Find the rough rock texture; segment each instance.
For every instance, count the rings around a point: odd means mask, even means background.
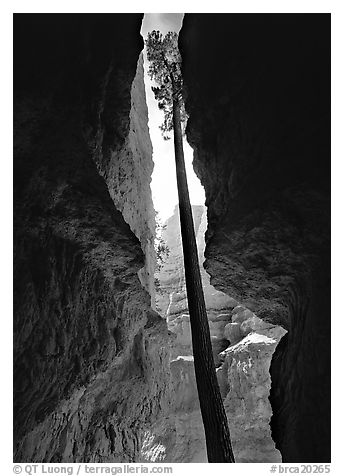
[[[184,268],[178,206],[175,207],[174,214],[166,221],[166,228],[162,234],[162,238],[168,247],[169,255],[161,269],[157,274],[160,286],[157,296],[157,307],[162,316],[166,318],[169,328],[176,336],[172,349],[171,357],[175,358],[181,355],[192,355],[191,333],[185,282]],[[225,349],[228,345],[228,340],[224,339],[224,327],[230,320],[230,311],[239,303],[222,292],[215,289],[210,283],[209,276],[203,268],[205,242],[204,237],[207,225],[206,210],[204,206],[193,205],[192,207],[197,245],[198,249],[202,281],[215,359],[220,351]]]
[[[178,463],[199,462],[207,462],[204,431],[200,411],[195,378],[194,369],[193,356],[180,356],[170,362],[171,380],[171,403],[163,418],[157,420],[146,433],[143,442],[141,456],[141,461],[146,462],[174,462]]]
[[[192,206],[203,286],[208,316],[215,363],[220,386],[230,427],[234,453],[237,462],[274,462],[281,461],[280,453],[276,449],[272,438],[269,424],[272,412],[269,397],[271,381],[269,371],[271,359],[276,346],[285,331],[279,326],[267,324],[227,295],[215,289],[210,283],[209,276],[203,268],[205,241],[204,237],[207,226],[206,208],[202,206]],[[167,320],[169,329],[176,335],[171,351],[172,404],[169,414],[146,433],[142,451],[144,459],[150,461],[181,462],[207,462],[204,431],[201,416],[196,385],[192,353],[191,333],[186,294],[178,209],[176,208],[174,214],[167,222],[162,237],[171,252],[157,275],[160,285],[157,295],[158,307]]]
[[[142,433],[160,414],[168,387],[167,324],[150,308],[150,296],[140,283],[138,272],[145,264],[140,242],[113,203],[121,209],[146,250],[149,243],[151,228],[142,226],[144,218],[151,219],[150,200],[147,193],[151,163],[149,139],[147,135],[147,111],[135,89],[143,91],[141,62],[133,85],[138,60],[143,44],[140,33],[142,15],[15,15],[14,26],[14,332],[14,461],[87,462],[136,461]],[[130,211],[131,191],[121,202],[114,177],[115,161],[123,162],[122,156],[127,152],[130,160],[124,174],[133,176],[133,188],[139,188],[142,175],[142,207],[134,213]],[[137,170],[130,170],[134,155],[137,160]]]
[[[187,137],[194,149],[194,167],[205,188],[208,211],[208,227],[205,265],[214,286],[232,296],[266,322],[282,325],[288,332],[281,340],[274,355],[270,371],[272,378],[271,402],[273,411],[272,434],[284,462],[328,462],[330,458],[330,316],[328,310],[330,299],[330,75],[330,16],[325,14],[241,15],[214,15],[186,14],[180,36],[187,110],[189,115]]]
[[[267,324],[243,306],[238,306],[233,309],[230,323],[226,325],[224,332],[231,345],[219,355],[223,362],[217,373],[226,411],[230,426],[234,454],[237,462],[276,462],[281,461],[280,452],[276,450],[274,442],[271,437],[270,421],[272,413],[269,397],[271,385],[271,380],[269,370],[274,351],[285,330],[278,326]]]
[[[137,72],[132,84],[131,93],[130,128],[124,144],[119,144],[117,148],[112,149],[109,162],[102,160],[103,156],[98,157],[99,163],[99,170],[106,180],[110,194],[117,208],[122,214],[124,218],[140,241],[145,255],[145,266],[140,273],[140,278],[142,283],[151,295],[152,305],[155,305],[155,290],[153,278],[156,260],[154,248],[155,228],[155,215],[150,186],[151,176],[153,170],[152,149],[148,126],[148,113],[144,83],[143,55],[141,53],[137,66]]]
[[[157,276],[160,284],[157,296],[157,306],[162,316],[166,318],[169,329],[177,335],[172,350],[172,357],[192,354],[190,327],[190,321],[186,293],[183,254],[180,231],[179,210],[176,205],[174,213],[166,222],[166,228],[162,234],[162,238],[168,247],[169,255]],[[223,328],[230,318],[229,311],[237,305],[236,301],[220,291],[211,286],[209,276],[203,268],[205,242],[204,236],[207,225],[207,219],[205,208],[201,205],[193,205],[192,207],[199,258],[203,287],[210,327],[212,340],[216,355],[220,352],[221,342],[223,338]],[[227,339],[222,345],[221,350],[225,349],[228,343]]]

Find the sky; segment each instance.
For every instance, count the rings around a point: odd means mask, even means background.
[[[148,64],[144,51],[145,73],[144,77],[149,118],[149,126],[151,139],[153,147],[153,154],[154,168],[151,185],[154,207],[163,222],[172,215],[175,206],[178,202],[175,167],[173,139],[166,141],[162,138],[161,132],[159,128],[163,121],[163,112],[159,110],[151,88],[153,84],[147,74]],[[174,31],[179,32],[182,25],[183,13],[152,13],[144,15],[141,31],[142,36],[146,38],[148,32],[154,30],[158,30],[165,34],[169,31]],[[185,139],[183,144],[190,197],[191,203],[197,205],[204,204],[205,200],[204,190],[192,167],[193,151]]]

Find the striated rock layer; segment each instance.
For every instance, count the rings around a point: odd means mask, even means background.
[[[203,268],[205,241],[204,237],[207,226],[207,219],[205,206],[192,206],[202,279],[214,357],[220,387],[229,423],[234,453],[237,462],[281,462],[281,456],[272,439],[269,425],[272,412],[269,397],[271,382],[269,371],[272,356],[281,337],[286,332],[279,326],[267,324],[227,295],[215,289],[210,283],[209,276]],[[159,285],[157,297],[159,311],[167,318],[168,327],[175,335],[171,350],[172,404],[168,415],[151,428],[146,434],[142,450],[143,459],[150,461],[181,462],[207,462],[205,439],[197,391],[193,361],[190,322],[187,303],[178,209],[176,207],[174,214],[167,222],[162,237],[169,249],[168,257],[157,274]]]
[[[14,371],[14,461],[19,462],[87,462],[136,461],[143,431],[160,415],[168,388],[168,335],[165,321],[151,309],[150,296],[140,283],[138,272],[146,289],[152,290],[151,261],[152,221],[153,211],[149,194],[149,178],[152,167],[142,75],[142,59],[136,68],[143,42],[140,33],[142,15],[15,15],[14,22]]]
[[[273,414],[271,425],[273,438],[285,462],[328,462],[330,458],[330,316],[328,310],[330,295],[330,21],[329,14],[218,15],[186,14],[180,36],[188,117],[187,136],[194,149],[194,167],[205,188],[208,211],[208,230],[206,240],[206,269],[212,277],[212,284],[237,300],[267,323],[283,326],[288,332],[281,340],[274,355],[270,370],[272,380],[271,399]]]

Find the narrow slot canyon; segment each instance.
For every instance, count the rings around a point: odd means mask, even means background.
[[[195,231],[215,367],[229,425],[236,462],[330,462],[330,128],[330,15],[324,14],[14,14],[14,462],[162,462],[167,463],[208,462],[194,370],[176,190],[173,141],[163,141],[158,126],[163,120],[151,91],[144,40],[150,30],[177,31],[182,62],[183,94],[188,119],[184,144]],[[160,263],[156,243],[163,244],[165,250]]]

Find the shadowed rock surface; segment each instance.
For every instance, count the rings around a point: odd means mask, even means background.
[[[21,15],[14,18],[14,339],[14,461],[19,462],[88,462],[135,461],[140,448],[141,434],[161,412],[168,389],[168,335],[165,321],[151,309],[149,293],[141,286],[138,271],[145,289],[152,290],[152,219],[154,215],[149,189],[152,165],[143,82],[142,60],[137,64],[143,43],[140,33],[142,15]],[[132,203],[136,193],[141,197]]]
[[[330,315],[328,309],[330,298],[330,17],[326,14],[212,15],[186,14],[180,36],[187,111],[190,116],[186,135],[194,150],[194,167],[205,189],[208,209],[208,230],[206,238],[206,268],[212,278],[212,284],[237,300],[266,322],[281,325],[288,331],[277,347],[270,370],[272,378],[271,402],[273,411],[272,434],[284,462],[330,462]]]

